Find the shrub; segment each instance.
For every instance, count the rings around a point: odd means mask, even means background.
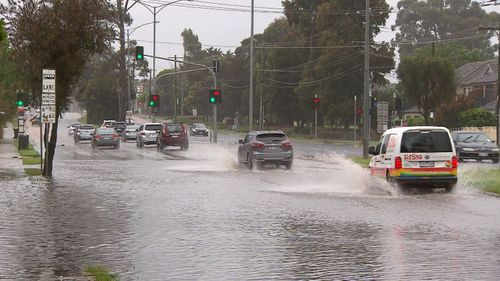
[[[461,126],[479,127],[488,126],[495,126],[496,122],[496,116],[491,112],[483,109],[479,109],[475,108],[477,109],[473,109],[459,113],[459,121]]]

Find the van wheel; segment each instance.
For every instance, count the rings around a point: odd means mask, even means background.
[[[390,175],[389,170],[387,170],[386,173],[386,179],[388,183],[392,184],[394,181],[394,180]]]

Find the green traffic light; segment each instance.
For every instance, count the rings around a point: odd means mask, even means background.
[[[155,104],[154,101],[150,101],[149,104],[152,108]]]
[[[18,101],[17,102],[17,106],[23,106],[24,104],[24,102],[20,100]]]
[[[138,60],[142,60],[143,59],[143,55],[141,54],[137,54],[137,58]]]
[[[215,97],[211,97],[210,99],[210,103],[215,103],[216,100]]]

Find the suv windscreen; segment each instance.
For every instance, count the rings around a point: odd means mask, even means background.
[[[168,124],[167,127],[168,132],[173,133],[178,133],[183,132],[183,129],[181,125],[179,124]]]
[[[408,131],[403,134],[401,145],[401,153],[410,153],[417,152],[421,153],[440,152],[452,152],[452,147],[450,139],[448,133],[444,131]]]
[[[257,135],[256,139],[261,142],[269,144],[272,143],[280,143],[285,140],[287,139],[286,135],[281,133],[268,133],[264,134],[261,134]]]
[[[111,126],[111,127],[116,128],[125,128],[126,126],[125,122],[114,122],[116,123],[112,123]]]
[[[144,128],[145,131],[155,131],[160,130],[162,129],[162,125],[160,124],[148,124],[150,125],[145,125]]]

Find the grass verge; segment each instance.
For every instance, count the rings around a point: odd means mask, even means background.
[[[368,168],[369,166],[370,158],[366,159],[365,159],[361,156],[351,156],[350,159],[354,162],[358,164],[364,168]]]
[[[119,280],[116,274],[112,274],[108,269],[102,266],[90,266],[85,269],[85,273],[89,276],[93,277],[95,281],[117,281]]]
[[[24,149],[18,150],[19,154],[22,156],[23,164],[24,165],[33,165],[40,164],[41,162],[40,155],[34,148],[30,142],[27,149]],[[42,172],[40,168],[24,168],[26,175],[29,177],[42,175]],[[17,139],[12,143],[14,144],[17,149],[18,147],[18,139]]]
[[[487,192],[491,192],[493,193],[500,194],[500,169],[484,169],[478,170],[480,169],[471,170],[466,172],[466,176],[467,182],[471,184],[471,185]]]

